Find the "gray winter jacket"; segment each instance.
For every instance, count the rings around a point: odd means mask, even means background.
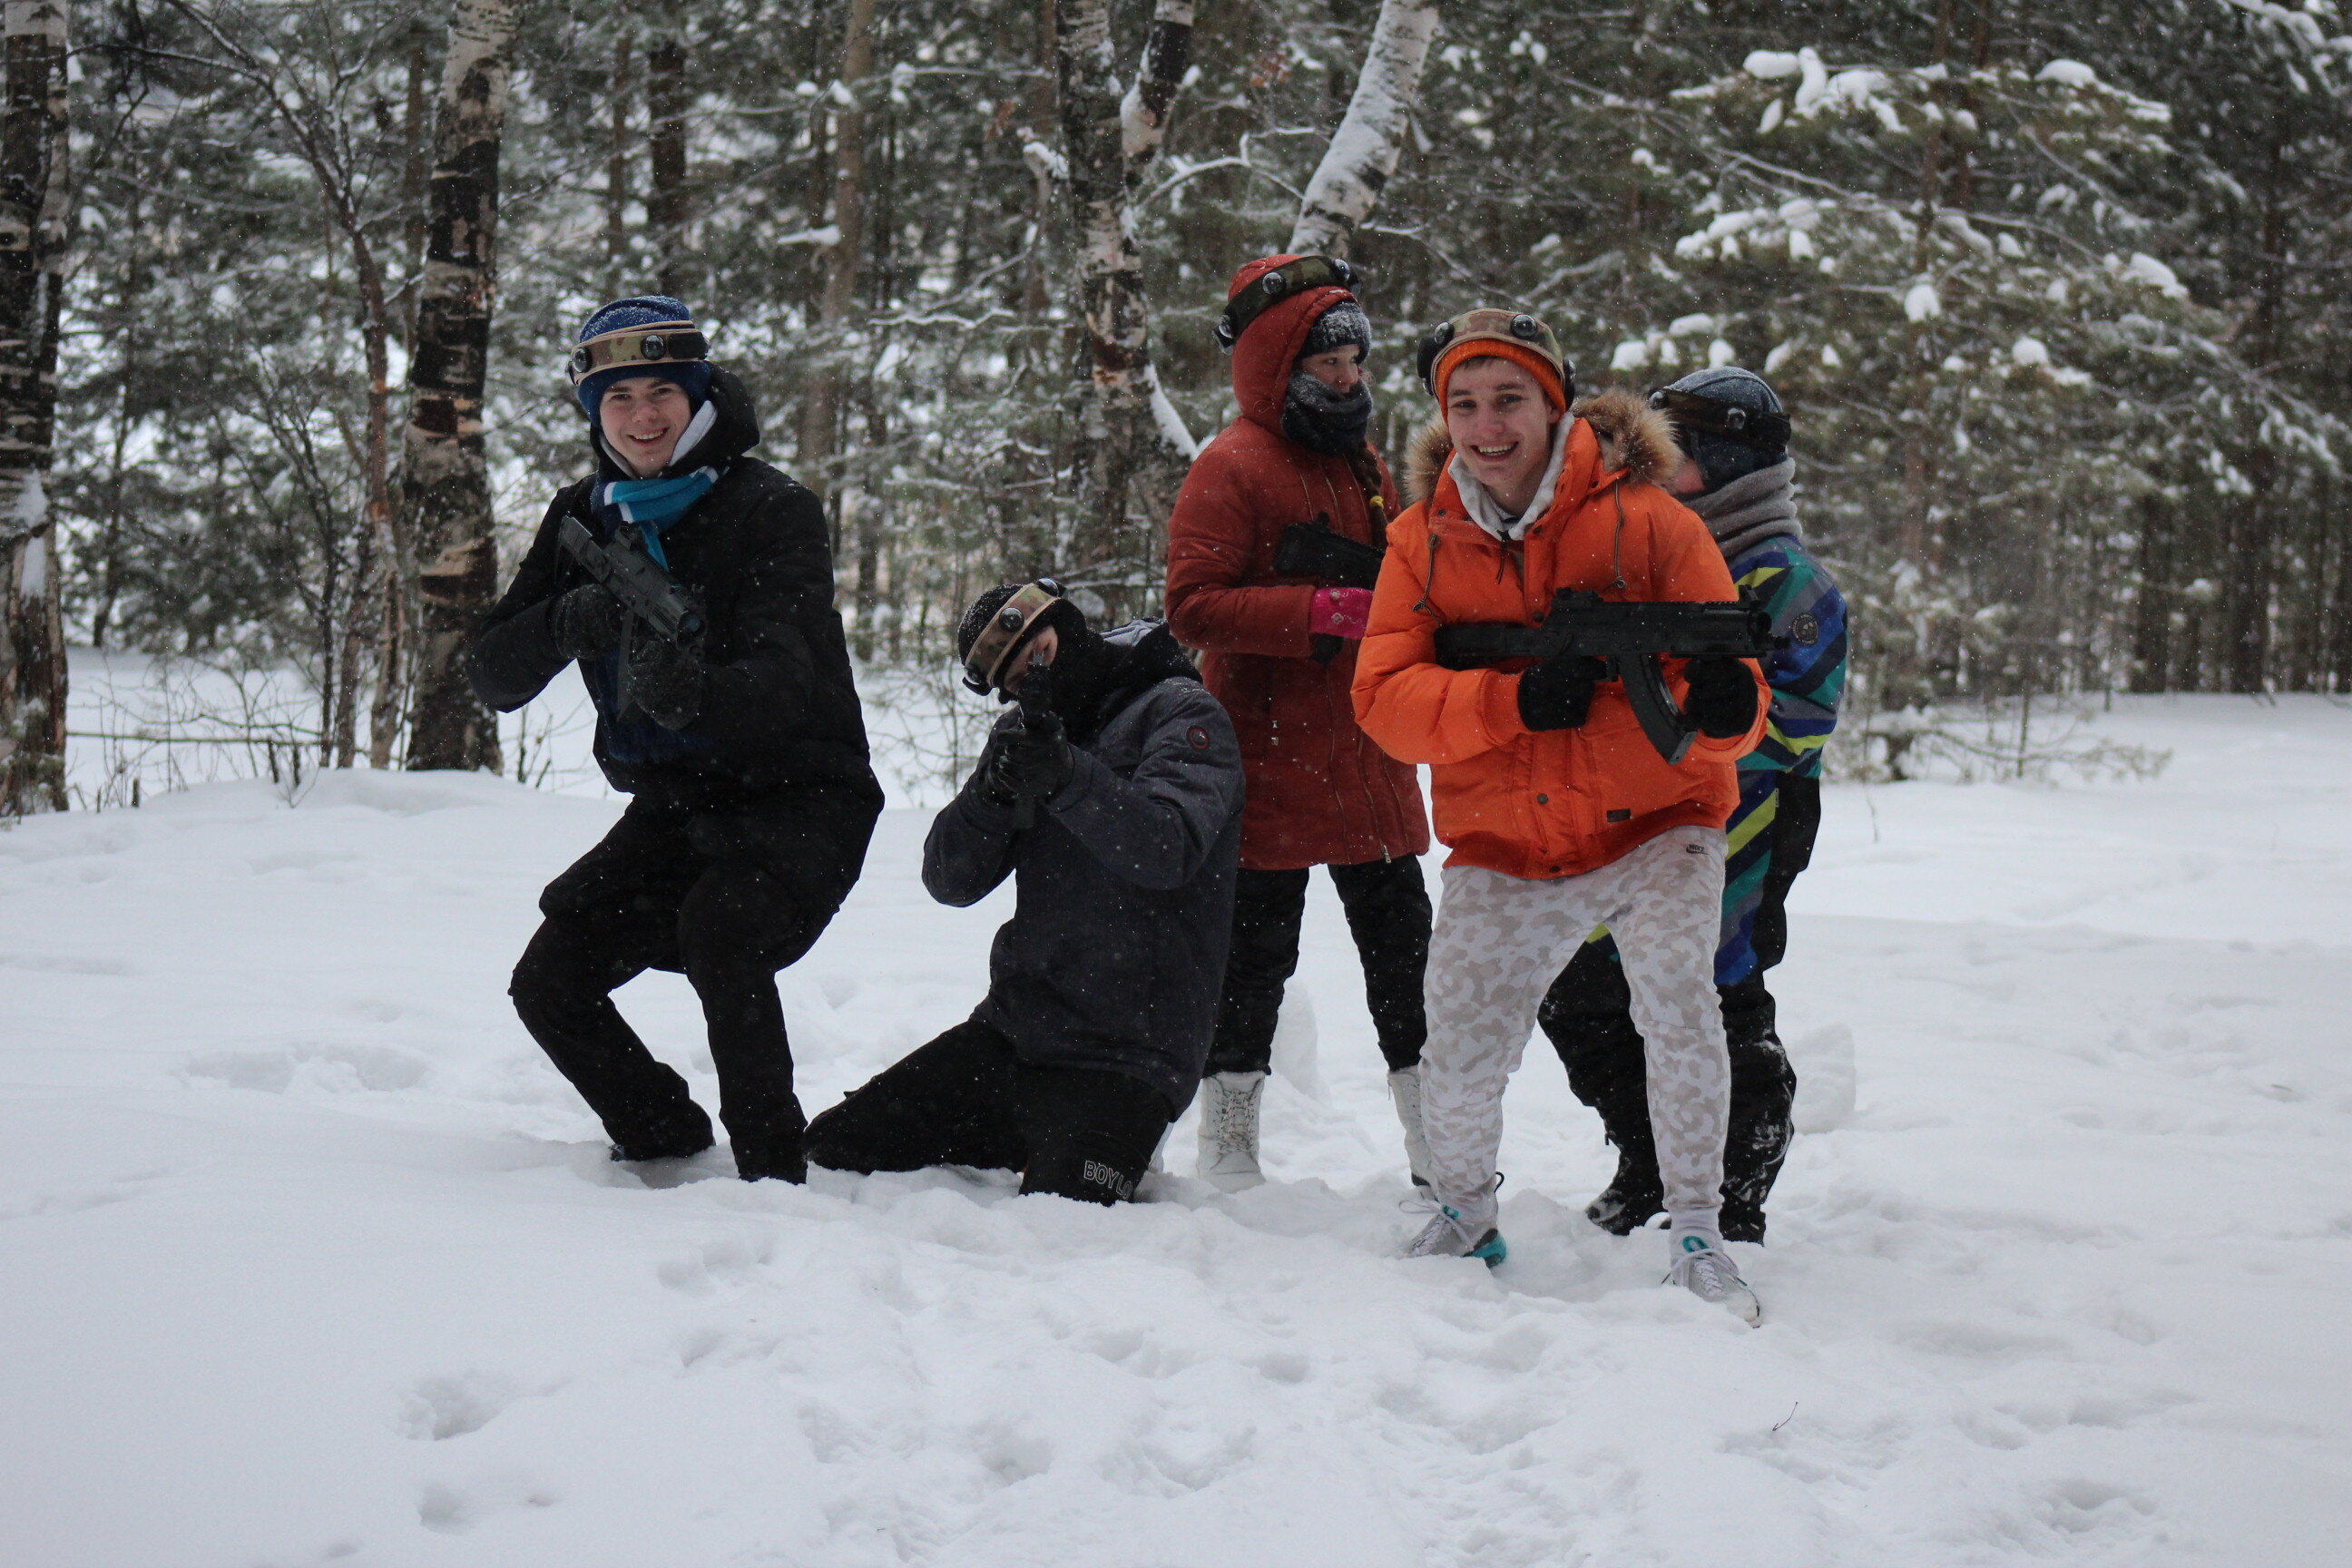
[[[1244,786],[1234,731],[1221,704],[1194,679],[1164,627],[1122,628],[1149,684],[1128,686],[1123,701],[1091,737],[1072,742],[1076,767],[1067,785],[1044,802],[1029,831],[1015,831],[1013,810],[985,797],[973,780],[936,818],[924,848],[923,883],[937,900],[969,907],[1013,875],[1017,890],[1016,911],[993,940],[990,992],[971,1016],[1011,1038],[1023,1062],[1118,1072],[1151,1084],[1179,1113],[1195,1093],[1213,1032],[1230,939]]]

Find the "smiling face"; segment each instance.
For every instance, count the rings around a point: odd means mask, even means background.
[[[1534,375],[1517,364],[1497,356],[1475,358],[1454,368],[1448,376],[1444,416],[1448,434],[1471,473],[1506,512],[1520,512],[1532,501],[1550,454],[1552,428],[1557,419]]]
[[[656,476],[669,464],[678,440],[694,412],[687,392],[674,381],[654,376],[632,376],[617,382],[606,389],[599,404],[599,425],[608,447],[641,479]]]
[[[1325,353],[1302,357],[1298,362],[1298,368],[1342,395],[1351,394],[1362,379],[1362,350],[1351,343]]]

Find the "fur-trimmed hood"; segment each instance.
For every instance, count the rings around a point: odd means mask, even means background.
[[[1622,469],[1627,483],[1661,483],[1678,467],[1682,458],[1670,420],[1632,393],[1611,388],[1576,401],[1570,416],[1589,422],[1599,442],[1603,472]],[[1442,414],[1430,419],[1409,441],[1402,479],[1403,497],[1408,506],[1425,503],[1434,495],[1439,478],[1454,450]]]

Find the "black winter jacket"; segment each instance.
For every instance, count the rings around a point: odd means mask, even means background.
[[[619,718],[617,656],[582,666],[598,716],[594,754],[615,790],[652,793],[696,808],[723,808],[783,787],[833,782],[873,785],[863,720],[834,593],[828,527],[818,498],[774,468],[741,454],[760,438],[756,417],[740,383],[722,369],[714,374],[710,395],[719,417],[709,434],[667,475],[724,460],[728,468],[717,485],[665,532],[663,543],[673,576],[702,595],[707,626],[702,649],[713,670],[699,718],[673,736],[640,714]],[[591,478],[559,491],[504,597],[490,614],[471,657],[468,672],[477,693],[494,709],[509,712],[536,697],[567,662],[548,628],[548,608],[556,596],[592,579],[559,543],[563,518],[577,515],[601,541],[606,536],[590,504]],[[622,476],[598,447],[603,476]]]
[[[990,993],[971,1016],[1009,1037],[1025,1063],[1115,1071],[1151,1084],[1179,1113],[1195,1092],[1213,1037],[1231,932],[1244,782],[1232,724],[1163,626],[1150,625],[1110,634],[1127,651],[1127,667],[1102,706],[1108,712],[1090,736],[1072,741],[1076,769],[1067,785],[1044,802],[1030,831],[1015,831],[1013,808],[992,802],[977,785],[985,765],[935,820],[924,848],[923,882],[936,900],[961,908],[979,901],[1010,875],[1016,879],[1017,908],[993,941]]]

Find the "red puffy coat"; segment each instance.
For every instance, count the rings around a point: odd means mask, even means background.
[[[1232,354],[1233,384],[1242,415],[1204,448],[1192,466],[1171,517],[1166,603],[1172,629],[1186,645],[1203,650],[1202,679],[1232,715],[1248,784],[1240,864],[1249,869],[1289,869],[1320,864],[1356,864],[1426,851],[1427,820],[1413,768],[1390,758],[1359,728],[1349,699],[1359,645],[1349,641],[1328,664],[1313,659],[1309,623],[1314,580],[1275,574],[1273,563],[1281,534],[1290,524],[1322,522],[1350,539],[1384,549],[1384,539],[1347,459],[1313,452],[1281,435],[1281,418],[1287,383],[1312,323],[1349,292],[1331,287],[1309,289],[1268,308],[1244,331]],[[1234,291],[1292,257],[1253,261],[1235,276]],[[1395,510],[1396,494],[1383,465],[1380,470],[1387,508]]]

